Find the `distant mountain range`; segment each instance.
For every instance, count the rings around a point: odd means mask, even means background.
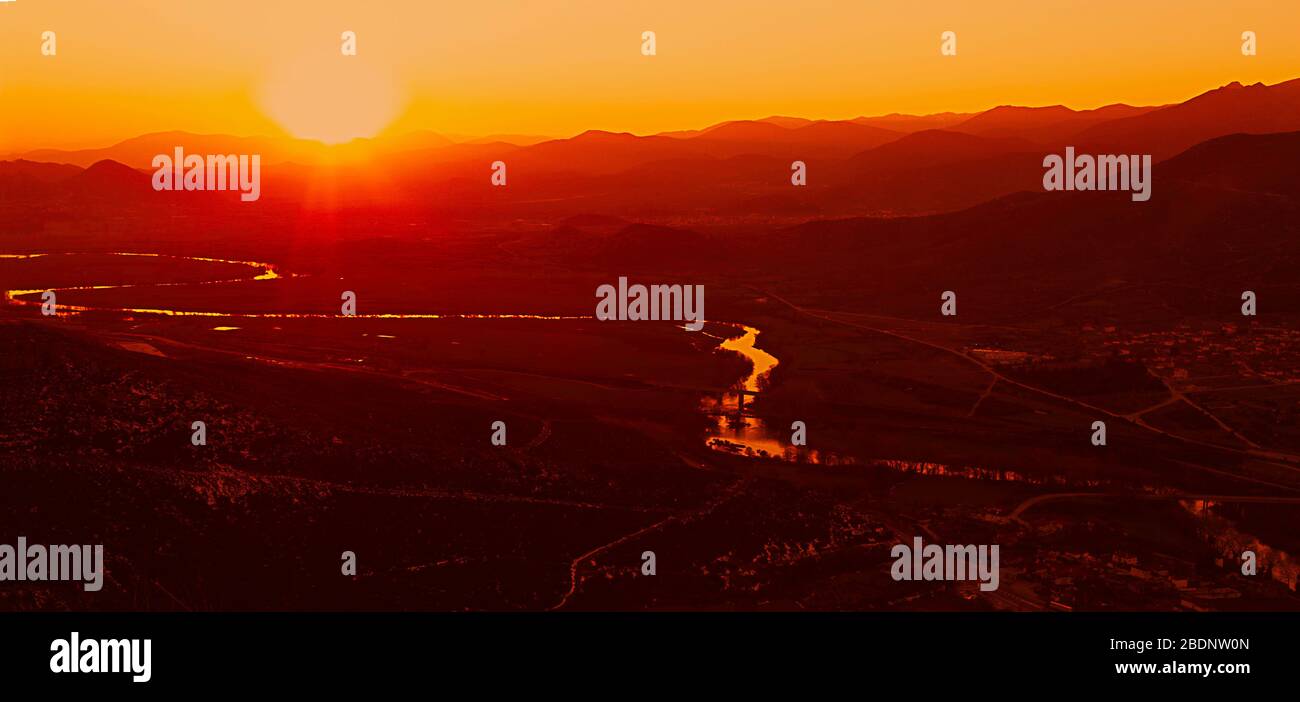
[[[761,269],[765,261],[781,260],[787,270],[806,271],[819,293],[832,300],[851,291],[855,300],[883,300],[881,307],[922,314],[942,289],[959,289],[970,299],[1022,300],[1024,308],[1050,311],[1067,298],[1061,290],[1113,290],[1136,301],[1158,288],[1163,307],[1202,313],[1211,308],[1230,318],[1244,288],[1259,291],[1273,302],[1273,313],[1300,313],[1300,292],[1294,284],[1296,266],[1300,264],[1300,131],[1275,134],[1222,136],[1203,142],[1156,166],[1153,180],[1160,195],[1145,203],[1132,203],[1124,193],[1098,192],[1047,193],[1042,191],[1015,193],[960,211],[924,217],[823,219],[764,233],[728,256],[734,265]],[[1004,306],[1005,321],[1014,320],[1016,306]],[[1078,303],[1072,310],[1086,313],[1090,306]]]
[[[1074,145],[1079,153],[1150,153],[1160,162],[1209,140],[1235,134],[1271,134],[1300,131],[1300,83],[1300,79],[1268,86],[1233,83],[1177,104],[1152,107],[1112,105],[1096,109],[1000,106],[976,114],[894,115],[833,121],[784,116],[725,122],[702,129],[645,136],[594,130],[560,140],[521,136],[468,140],[424,132],[358,140],[334,147],[308,140],[167,132],[143,135],[105,148],[76,151],[38,150],[0,164],[0,199],[62,198],[127,199],[134,190],[147,188],[152,158],[180,146],[194,154],[261,153],[265,199],[295,201],[327,182],[349,184],[335,189],[340,202],[403,201],[512,208],[545,213],[548,207],[632,217],[672,213],[685,217],[831,217],[857,214],[904,215],[957,210],[1015,192],[1041,190],[1042,157]],[[492,161],[506,161],[510,188],[493,188],[488,181]],[[808,187],[795,189],[790,184],[791,162],[797,160],[807,163]]]

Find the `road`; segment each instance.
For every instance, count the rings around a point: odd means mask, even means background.
[[[1166,438],[1187,444],[1245,456],[1300,473],[1300,455],[1260,448],[1241,448],[1208,442],[1181,436],[1155,427],[1138,417],[1118,413],[1081,400],[1022,382],[1006,375],[983,361],[960,350],[884,328],[846,320],[835,317],[836,312],[803,307],[769,291],[763,290],[762,294],[780,302],[799,314],[830,322],[877,333],[931,348],[956,357],[976,366],[990,375],[993,380],[1090,411],[1097,414],[1129,422],[1143,429]],[[1277,488],[1295,491],[1296,487],[1214,469],[1207,466],[1197,466],[1210,472]],[[1178,399],[1187,400],[1180,394]],[[1192,405],[1202,412],[1198,406]]]

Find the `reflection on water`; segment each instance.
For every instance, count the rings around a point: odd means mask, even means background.
[[[743,388],[748,391],[760,391],[759,382],[766,378],[779,362],[777,358],[768,352],[756,347],[757,338],[760,332],[752,327],[740,325],[744,332],[742,336],[726,340],[720,344],[720,348],[739,353],[752,363],[752,368],[750,373],[743,382]]]
[[[735,404],[731,403],[731,414],[710,416],[715,423],[708,437],[708,445],[715,450],[751,457],[776,458],[787,461],[829,465],[852,464],[854,460],[804,447],[794,446],[777,438],[776,434],[769,429],[763,419],[751,416],[741,416],[734,413]]]
[[[273,264],[264,262],[152,253],[128,252],[105,252],[89,254],[66,253],[52,254],[0,254],[0,258],[35,258],[49,256],[80,256],[95,255],[102,256],[158,258],[246,266],[258,272],[251,280],[261,281],[281,278]],[[144,287],[173,287],[193,285],[210,285],[240,282],[250,279],[245,277],[205,281],[137,284],[129,283],[110,285],[88,285],[51,288],[59,292]],[[74,313],[97,311],[110,311],[143,314],[213,316],[231,316],[218,313],[192,313],[168,310],[121,308],[101,308],[59,304],[60,313]],[[4,302],[28,305],[41,305],[41,300],[26,300],[21,298],[43,293],[50,288],[36,289],[12,289],[4,291]]]
[[[112,312],[125,314],[144,315],[254,319],[259,318],[271,318],[330,319],[335,318],[362,319],[507,319],[580,320],[591,319],[587,316],[537,315],[529,314],[477,314],[387,313],[344,315],[340,313],[232,312],[182,310],[159,308],[100,307],[60,303],[57,310],[62,314],[74,314],[88,312]],[[146,287],[168,287],[224,284],[248,281],[265,281],[283,278],[274,264],[265,262],[151,253],[123,252],[108,252],[89,254],[62,253],[58,254],[2,254],[3,258],[34,258],[46,256],[68,256],[91,255],[158,258],[246,266],[256,274],[246,277],[200,281],[161,283],[131,283],[104,285],[89,285],[34,289],[13,289],[4,291],[4,302],[23,305],[41,305],[42,300],[22,298],[38,295],[50,289],[60,292]]]
[[[863,458],[789,445],[789,431],[782,435],[772,431],[762,418],[732,415],[711,417],[716,423],[709,433],[708,444],[714,450],[741,456],[776,459],[796,463],[806,463],[832,466],[841,465],[883,469],[926,476],[1002,482],[1013,482],[1039,486],[1082,488],[1098,488],[1108,484],[1098,480],[1072,480],[1057,474],[1034,475],[1009,469],[954,465],[928,461],[869,458]]]
[[[831,466],[842,465],[884,469],[918,475],[984,481],[1012,482],[1045,487],[1102,488],[1108,481],[1090,480],[1070,480],[1058,474],[1029,474],[1012,470],[974,466],[958,466],[922,461],[859,458],[790,445],[790,431],[782,427],[770,427],[763,418],[747,415],[747,394],[734,390],[719,397],[704,397],[701,408],[714,422],[705,440],[711,449],[734,455]],[[1240,568],[1242,551],[1251,550],[1257,554],[1259,574],[1274,579],[1295,590],[1300,586],[1300,560],[1283,551],[1264,544],[1259,538],[1238,529],[1231,520],[1215,512],[1214,503],[1198,500],[1179,502],[1183,508],[1200,518],[1200,534],[1221,557],[1221,564],[1229,568]],[[740,385],[745,392],[761,392],[760,384],[780,361],[773,355],[755,347],[759,331],[746,325],[742,336],[722,341],[719,347],[742,354],[752,363],[751,372]],[[1169,491],[1142,484],[1136,487],[1145,493],[1158,493]]]
[[[707,445],[714,450],[752,457],[775,458],[792,462],[802,462],[831,465],[855,462],[832,454],[789,444],[768,428],[764,420],[744,413],[744,404],[753,397],[738,391],[731,391],[720,397],[704,397],[702,410],[711,416],[714,424],[707,437]],[[745,392],[757,393],[779,361],[773,354],[757,347],[758,329],[744,325],[738,325],[742,330],[742,335],[721,341],[719,348],[739,353],[751,363],[751,371],[739,385]]]
[[[972,466],[955,466],[932,462],[857,457],[792,445],[788,442],[792,431],[779,427],[773,428],[762,418],[745,414],[751,393],[760,392],[772,369],[780,363],[770,352],[755,347],[760,330],[742,325],[743,335],[722,341],[718,347],[739,353],[751,362],[751,372],[739,385],[747,392],[731,391],[720,397],[704,397],[701,408],[714,423],[706,435],[707,445],[714,450],[741,456],[776,459],[789,462],[825,465],[848,465],[874,467],[929,476],[1021,483],[1048,486],[1099,487],[1104,483],[1096,480],[1070,480],[1055,474],[1032,475],[1010,470]]]

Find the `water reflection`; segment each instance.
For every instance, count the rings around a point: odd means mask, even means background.
[[[856,462],[852,458],[792,445],[778,438],[774,432],[770,431],[763,419],[757,417],[734,414],[734,403],[730,414],[715,414],[710,417],[715,423],[708,435],[708,445],[715,450],[750,457],[773,458],[793,462],[829,465],[852,464]]]
[[[198,317],[244,319],[333,319],[337,318],[362,319],[524,319],[547,320],[587,320],[590,316],[562,315],[456,313],[437,314],[429,313],[372,313],[349,315],[337,313],[281,312],[231,312],[78,305],[59,303],[58,308],[60,314],[76,314],[90,312],[107,312],[131,315],[149,315],[175,317]],[[2,254],[3,258],[34,258],[46,256],[83,256],[146,257],[243,266],[249,268],[251,276],[199,281],[66,286],[51,288],[23,289],[10,289],[3,292],[3,302],[20,305],[37,306],[43,304],[41,299],[25,299],[52,290],[59,292],[154,287],[175,287],[205,285],[218,285],[250,281],[271,281],[294,276],[280,274],[275,264],[257,261],[139,252],[105,252],[89,254],[66,253],[50,254]]]
[[[790,431],[782,427],[770,427],[763,418],[749,414],[749,398],[764,389],[771,372],[780,362],[775,356],[756,346],[760,331],[753,327],[741,325],[742,336],[721,341],[718,347],[742,354],[751,364],[751,371],[736,390],[703,399],[701,409],[713,421],[705,440],[710,449],[734,455],[831,466],[842,465],[865,466],[929,476],[1021,483],[1045,486],[1099,487],[1104,483],[1096,480],[1070,480],[1055,474],[1031,475],[1011,470],[973,466],[956,466],[933,462],[858,457],[789,444]]]
[[[714,450],[740,456],[775,459],[795,463],[805,463],[829,466],[858,466],[882,469],[925,476],[1001,482],[1011,482],[1048,487],[1099,488],[1108,485],[1104,480],[1072,480],[1057,474],[1036,475],[1008,469],[947,464],[938,462],[897,459],[864,458],[789,445],[787,431],[783,435],[771,430],[761,417],[726,415],[712,415],[714,425],[708,436],[708,446]],[[1155,491],[1143,485],[1144,491]]]
[[[739,353],[751,362],[752,368],[750,373],[743,382],[743,388],[748,391],[756,392],[760,390],[760,382],[768,377],[779,362],[775,356],[756,346],[759,330],[750,326],[740,325],[743,331],[741,336],[725,340],[720,344],[720,348]]]

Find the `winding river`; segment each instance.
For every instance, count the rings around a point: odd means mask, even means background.
[[[870,460],[790,445],[788,430],[771,426],[763,418],[738,411],[739,392],[729,392],[724,397],[703,397],[701,409],[710,418],[711,424],[704,443],[712,450],[737,455],[780,459],[785,461],[831,465],[871,465],[892,470],[928,475],[976,479],[1035,482],[1032,478],[1009,471],[910,461]],[[101,255],[105,256],[162,258],[182,261],[240,266],[248,269],[248,275],[190,282],[142,283],[71,286],[52,289],[56,294],[63,291],[225,284],[252,281],[268,281],[296,277],[293,273],[284,273],[270,262],[152,253],[112,252],[108,253],[64,253],[0,254],[0,259],[28,259],[59,256]],[[738,336],[719,336],[703,332],[718,341],[718,348],[740,354],[751,363],[751,371],[738,385],[747,392],[762,392],[765,381],[780,360],[757,345],[762,330],[744,324],[714,321],[715,325],[724,325],[740,331]],[[266,312],[225,312],[126,307],[101,307],[58,303],[59,312],[83,313],[87,312],[232,319],[251,318],[279,319],[283,318],[318,319],[346,317],[340,313]],[[494,319],[585,320],[593,317],[574,315],[494,314],[372,313],[351,315],[363,319]],[[12,289],[4,291],[4,302],[38,306],[42,303],[38,296],[49,289]],[[212,328],[216,331],[236,331],[238,326],[223,325]]]
[[[29,259],[62,256],[100,255],[104,256],[165,258],[171,260],[243,266],[250,270],[247,276],[188,282],[154,283],[128,283],[105,285],[87,285],[37,289],[12,289],[4,291],[4,303],[37,306],[43,304],[39,296],[49,290],[58,293],[67,291],[224,284],[251,281],[267,281],[296,276],[282,273],[270,262],[152,253],[108,252],[104,253],[62,253],[0,254],[0,259]],[[234,319],[249,318],[343,318],[342,313],[234,312],[200,311],[137,307],[101,307],[58,303],[59,312],[84,313],[90,312],[184,317],[204,317]],[[743,421],[733,422],[719,415],[717,425],[705,440],[711,448],[724,450],[725,442],[742,442],[752,450],[780,455],[779,443],[767,430],[761,419],[754,417],[734,418]],[[712,336],[719,341],[719,348],[741,354],[751,362],[752,370],[742,383],[745,390],[759,392],[761,379],[779,363],[777,357],[755,346],[760,330],[749,326],[727,322],[713,322],[742,330],[742,334],[735,337]],[[372,319],[489,319],[582,320],[592,317],[575,315],[493,314],[374,313],[349,315],[353,318]],[[235,331],[237,326],[214,326],[215,331]]]
[[[936,476],[1050,485],[1069,485],[1088,488],[1098,486],[1053,479],[1060,476],[1034,477],[1012,471],[975,467],[951,466],[936,463],[856,457],[790,445],[788,428],[770,426],[763,418],[739,411],[740,393],[732,391],[721,397],[703,397],[700,410],[712,421],[704,440],[710,449],[735,455],[778,459],[783,461],[832,465],[867,465],[897,471]],[[55,293],[65,291],[225,284],[252,281],[270,281],[297,276],[279,271],[275,264],[259,261],[151,253],[120,252],[102,253],[75,253],[0,254],[0,259],[30,259],[61,256],[84,256],[145,257],[245,267],[248,275],[189,282],[135,283],[72,286],[52,288]],[[723,325],[741,331],[738,336],[721,336],[702,332],[719,342],[717,348],[740,354],[750,362],[751,370],[738,386],[751,393],[764,391],[765,380],[779,364],[778,358],[757,346],[761,331],[748,325],[714,321],[714,325]],[[58,303],[59,312],[83,313],[87,312],[232,319],[249,318],[300,318],[307,319],[344,318],[342,313],[263,312],[225,312],[126,307],[99,307]],[[587,320],[593,317],[576,315],[494,314],[373,313],[349,315],[360,319],[492,319]],[[12,289],[4,291],[4,303],[38,306],[43,303],[39,296],[50,289]],[[215,326],[214,331],[235,331],[237,326]]]
[[[761,418],[739,412],[739,392],[720,398],[705,398],[702,409],[715,422],[705,441],[711,449],[732,454],[828,465],[842,464],[868,466],[937,477],[1020,482],[1045,486],[1073,484],[1058,475],[1030,476],[1007,470],[953,466],[930,462],[883,460],[862,460],[789,445],[787,430],[776,431]],[[275,280],[295,276],[281,273],[274,264],[265,262],[151,253],[117,252],[109,253],[60,253],[0,254],[0,259],[32,259],[56,256],[96,255],[164,258],[195,262],[234,265],[249,268],[248,276],[189,282],[90,285],[40,289],[10,289],[3,292],[3,303],[40,306],[43,302],[37,297],[48,290],[61,291],[199,285]],[[774,355],[756,346],[762,331],[751,326],[727,322],[713,322],[739,329],[743,333],[733,337],[714,336],[719,348],[738,353],[750,361],[752,368],[740,384],[748,392],[762,392],[765,379],[780,362]],[[147,315],[225,318],[337,318],[343,314],[258,312],[240,313],[144,308],[58,305],[60,312],[99,312]],[[357,318],[384,319],[497,319],[584,320],[591,316],[556,316],[524,314],[483,314],[381,313],[350,315]],[[1239,552],[1243,546],[1269,551],[1256,537],[1237,531],[1228,520],[1217,520],[1223,523],[1203,529],[1206,538],[1223,553]],[[1289,555],[1275,549],[1270,551],[1268,561],[1275,565],[1272,576],[1294,587],[1300,568]],[[1209,505],[1184,503],[1189,512],[1204,515]],[[233,326],[217,326],[214,330],[223,331],[239,329]],[[1096,489],[1100,484],[1084,485]]]

